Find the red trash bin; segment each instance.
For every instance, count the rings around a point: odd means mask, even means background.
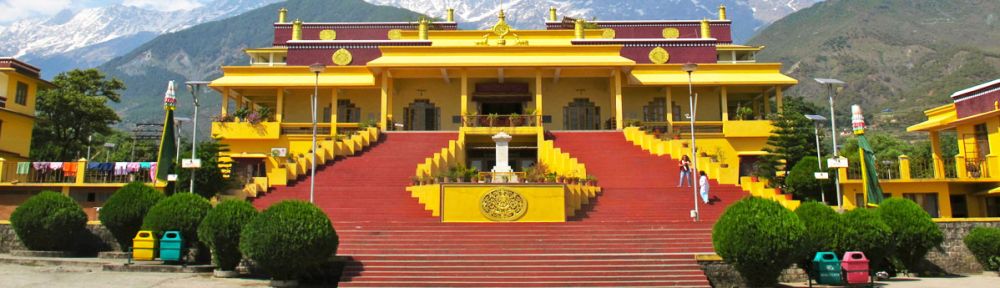
[[[862,252],[846,252],[842,259],[841,265],[846,284],[852,285],[853,284],[865,284],[869,282],[869,261]]]

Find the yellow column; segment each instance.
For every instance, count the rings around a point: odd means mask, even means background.
[[[387,126],[388,106],[389,88],[388,81],[388,76],[387,71],[384,71],[381,76],[381,90],[380,113],[380,122],[379,126],[383,131],[387,130]]]
[[[613,79],[614,83],[615,103],[616,126],[616,130],[622,130],[624,126],[623,111],[623,104],[621,82],[621,75],[620,71],[615,70]]]
[[[935,179],[943,179],[945,174],[943,159],[941,153],[941,149],[939,135],[939,131],[931,131],[929,134],[931,144],[932,152],[933,170]]]
[[[727,86],[723,86],[720,93],[721,99],[720,103],[721,101],[722,120],[724,123],[728,121],[729,117],[728,104]]]
[[[763,95],[763,101],[764,111],[765,117],[771,113],[770,98],[768,91],[764,88]]]
[[[338,103],[337,105],[339,95],[338,90],[335,88],[331,90],[331,106],[330,110],[331,112],[330,127],[331,125],[330,131],[330,135],[333,136],[333,140],[336,141],[337,130],[338,120]]]
[[[543,87],[542,78],[542,73],[540,69],[536,69],[535,78],[535,85],[536,83],[535,92],[535,115],[534,120],[539,127],[543,126],[541,119],[541,115],[543,115],[543,95],[542,91]]]
[[[0,157],[0,175],[5,175],[4,173],[4,169],[6,160],[4,158]],[[2,178],[0,178],[0,183],[1,183],[5,180]]]
[[[468,116],[468,74],[464,68],[461,72],[460,87],[461,87],[460,96],[460,105],[461,115],[464,119],[464,117]]]
[[[77,184],[81,184],[85,183],[86,176],[85,178],[85,176],[87,163],[87,159],[82,158],[77,161],[77,172],[75,181]]]
[[[899,171],[901,180],[907,180],[911,179],[911,165],[909,156],[903,155],[898,156],[899,162]]]
[[[936,194],[938,202],[939,212],[939,218],[953,218],[950,196],[950,189],[947,189],[948,185],[943,185],[947,188],[943,191],[939,190]]]
[[[673,131],[672,124],[673,120],[672,101],[672,88],[668,86],[664,87],[665,91],[665,95],[666,117],[667,127],[668,131],[665,132],[672,136]]]
[[[778,113],[782,113],[783,111],[783,92],[781,87],[779,86],[775,86],[776,92],[776,108]]]
[[[388,88],[387,106],[387,116],[386,116],[388,123],[392,123],[395,122],[394,117],[393,110],[394,104],[393,100],[395,92],[394,91],[394,80],[392,77],[388,77],[388,82],[387,86]],[[391,126],[392,124],[388,124]],[[394,128],[390,127],[388,128]]]
[[[284,89],[280,88],[278,90],[277,88],[276,101],[277,101],[275,115],[275,119],[278,123],[283,121],[284,107]]]
[[[221,116],[222,115],[227,115],[228,113],[228,104],[230,99],[229,93],[230,89],[228,88],[223,88],[222,93]]]

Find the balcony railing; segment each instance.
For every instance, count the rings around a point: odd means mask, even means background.
[[[542,115],[468,115],[462,117],[464,127],[533,127],[541,125],[542,121]]]

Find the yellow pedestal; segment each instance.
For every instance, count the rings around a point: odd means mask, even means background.
[[[563,184],[518,184],[500,185],[478,184],[444,184],[442,191],[442,222],[566,222],[566,190]]]

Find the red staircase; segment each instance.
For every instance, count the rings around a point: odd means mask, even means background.
[[[448,140],[457,140],[457,133],[397,133],[384,133],[379,141],[357,155],[340,158],[317,168],[315,186],[315,202],[334,221],[368,221],[382,223],[387,221],[436,222],[438,218],[434,218],[405,191],[416,171],[416,165],[423,162],[425,158],[448,146]],[[310,182],[307,176],[287,186],[275,188],[262,197],[255,199],[252,203],[261,210],[281,200],[291,199],[308,200]]]
[[[317,171],[317,204],[329,214],[340,237],[339,255],[350,257],[339,287],[501,287],[634,286],[709,287],[708,281],[694,259],[694,254],[712,252],[710,238],[712,221],[693,223],[687,216],[693,201],[690,190],[676,188],[676,163],[664,157],[655,157],[628,143],[620,132],[556,133],[556,145],[585,163],[590,173],[597,176],[604,191],[578,218],[566,223],[440,223],[404,190],[418,163],[443,147],[457,135],[433,133],[388,133],[383,141],[361,155],[340,160]],[[308,181],[300,181],[294,186],[277,189],[253,203],[260,208],[287,198],[304,199],[308,197]],[[715,187],[712,192],[723,201],[703,210],[706,219],[715,219],[725,205],[743,195],[736,187]]]

